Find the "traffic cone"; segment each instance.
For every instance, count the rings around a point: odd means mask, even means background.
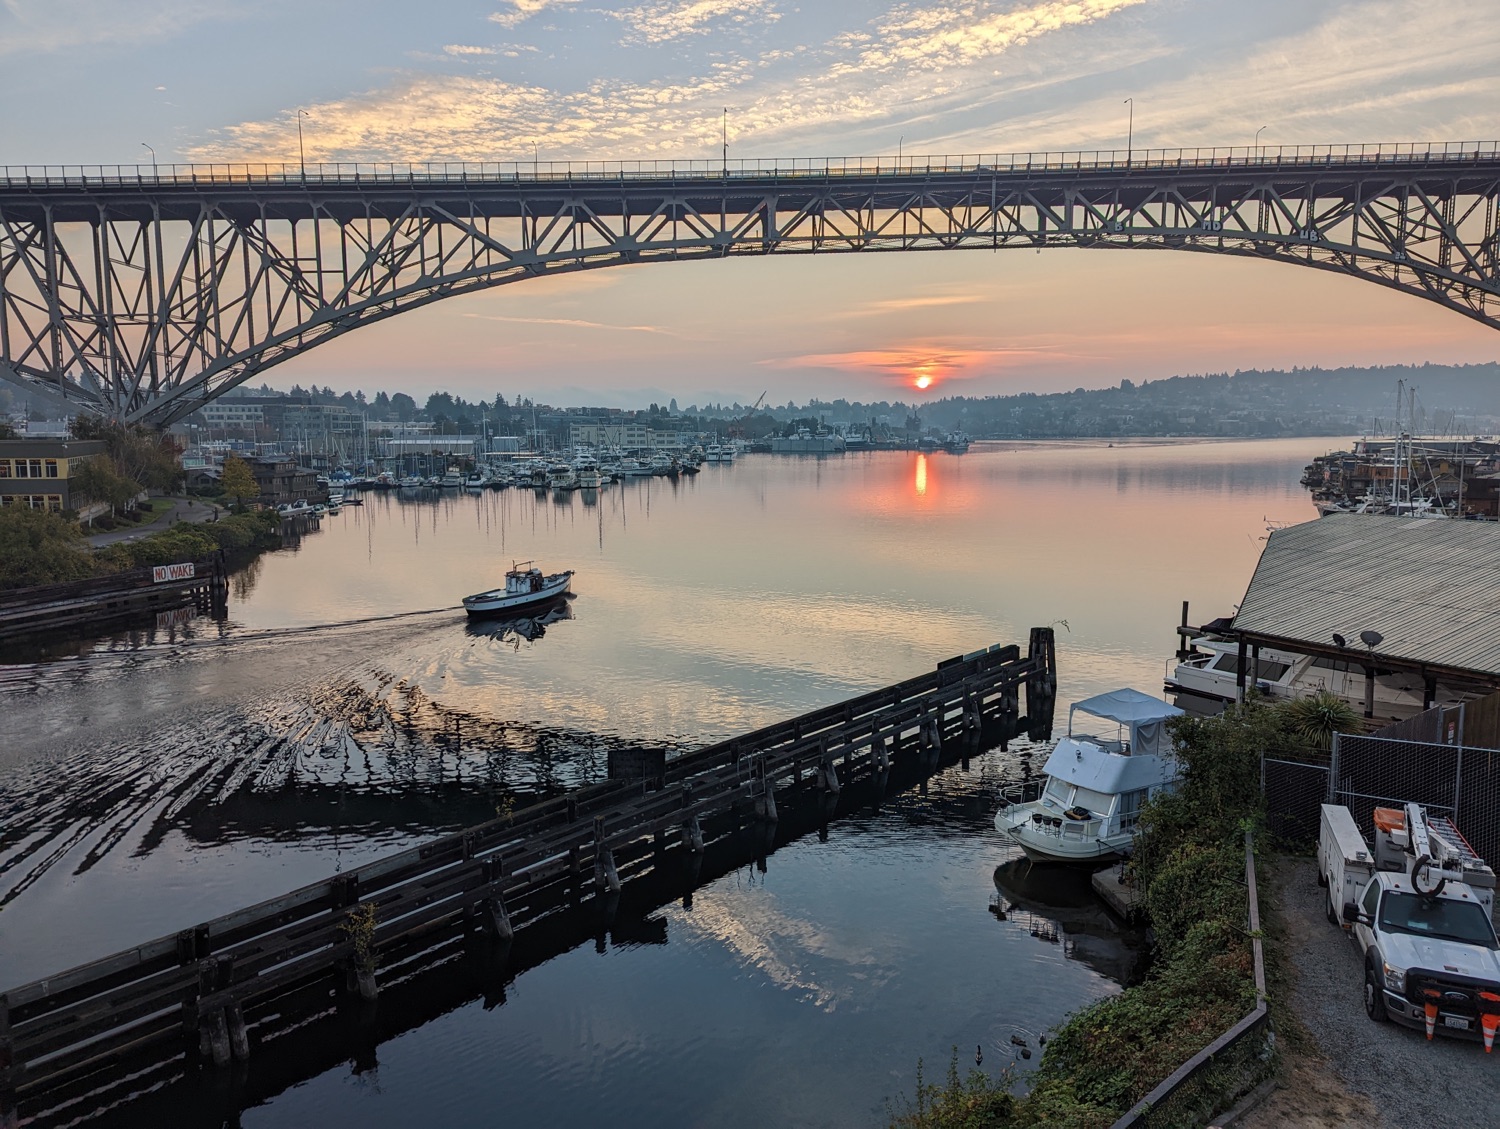
[[[1436,1021],[1438,1013],[1438,1007],[1434,1004],[1426,1004],[1424,1010],[1426,1036],[1428,1040],[1432,1040],[1434,1036]]]
[[[1491,1053],[1497,1029],[1500,1029],[1500,1015],[1489,1013],[1482,1013],[1480,1017],[1483,1034],[1484,1046],[1487,1054]]]

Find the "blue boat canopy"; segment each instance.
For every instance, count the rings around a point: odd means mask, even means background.
[[[1069,732],[1071,736],[1074,712],[1080,711],[1130,727],[1130,750],[1137,755],[1170,755],[1172,751],[1170,741],[1162,724],[1165,720],[1182,715],[1184,711],[1152,696],[1131,688],[1122,688],[1075,703],[1069,709]]]

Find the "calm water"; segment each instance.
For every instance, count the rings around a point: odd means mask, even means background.
[[[1157,693],[1184,598],[1198,620],[1230,612],[1246,585],[1268,523],[1313,517],[1297,474],[1327,440],[1167,445],[1017,444],[976,447],[965,456],[870,453],[818,460],[753,456],[684,481],[636,480],[560,501],[517,490],[431,499],[371,494],[289,550],[266,556],[236,580],[229,624],[194,623],[101,642],[79,657],[0,668],[0,981],[13,984],[151,938],[492,814],[499,803],[598,779],[612,745],[695,746],[915,674],[950,656],[1057,626],[1062,703],[1128,683]],[[1027,750],[988,754],[801,837],[652,915],[648,942],[582,944],[512,978],[502,1007],[462,998],[310,1078],[256,1078],[218,1100],[249,1125],[462,1123],[502,1110],[517,1123],[659,1125],[868,1124],[882,1120],[883,1099],[911,1089],[917,1058],[945,1063],[949,1047],[984,1047],[986,1069],[1013,1062],[1012,1033],[1032,1038],[1087,1000],[1117,989],[1133,951],[1077,888],[1002,868],[1000,917],[990,911],[1003,851],[990,824],[997,788],[1023,771]],[[453,609],[459,596],[497,582],[513,558],[577,570],[569,613],[537,632],[473,631]],[[128,1124],[158,1116],[144,1107],[116,1112]],[[219,1124],[224,1110],[189,1121]]]

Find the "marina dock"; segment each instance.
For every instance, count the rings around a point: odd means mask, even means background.
[[[228,570],[221,551],[211,558],[168,566],[138,568],[111,575],[70,582],[19,589],[0,594],[0,641],[86,625],[95,626],[152,612],[190,606],[208,615],[226,607],[228,595]]]
[[[100,1075],[171,1059],[182,1069],[224,1067],[247,1060],[258,1046],[286,1039],[330,1008],[330,997],[370,1000],[412,977],[411,952],[443,935],[504,950],[565,907],[592,907],[606,930],[622,894],[645,888],[692,889],[707,853],[757,827],[775,835],[778,796],[836,800],[841,790],[935,770],[946,756],[1001,745],[1022,734],[1039,741],[1050,737],[1056,686],[1055,648],[1051,628],[1033,628],[1025,654],[1015,645],[997,646],[946,661],[928,673],[672,759],[648,750],[610,758],[610,779],[328,878],[288,893],[0,994],[0,1106],[39,1100],[39,1094],[87,1092]]]

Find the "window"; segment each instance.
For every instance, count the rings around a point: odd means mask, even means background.
[[[1121,794],[1120,803],[1120,813],[1119,826],[1121,831],[1133,829],[1136,825],[1139,819],[1140,810],[1148,795],[1148,789],[1141,789]]]
[[[59,465],[57,459],[47,459],[45,462],[45,477],[55,479],[59,477]]]
[[[1288,664],[1269,659],[1260,659],[1256,665],[1258,681],[1277,682],[1291,669]],[[1223,653],[1210,665],[1213,670],[1232,672],[1237,675],[1240,669],[1239,658],[1236,653]]]
[[[1430,937],[1494,949],[1499,947],[1488,914],[1476,902],[1445,899],[1426,899],[1413,894],[1391,891],[1382,899],[1380,907],[1380,926],[1382,930]]]
[[[12,469],[11,459],[0,459],[0,479],[8,479],[11,477]]]
[[[1371,882],[1368,887],[1362,900],[1362,911],[1373,920],[1374,919],[1379,891],[1378,883]]]

